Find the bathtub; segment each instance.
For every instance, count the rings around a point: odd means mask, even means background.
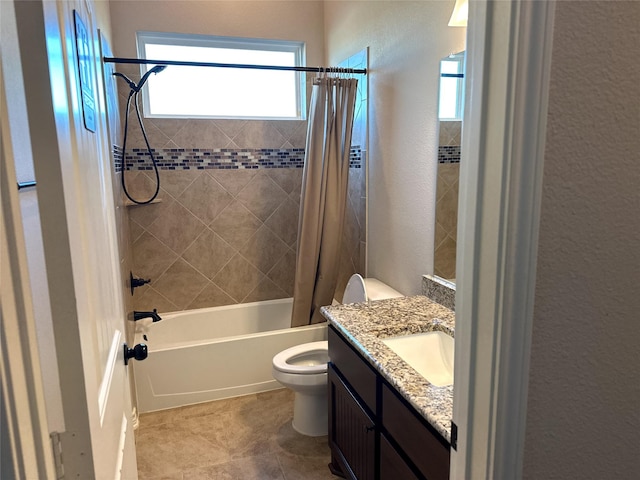
[[[137,411],[142,413],[276,389],[282,387],[271,375],[273,356],[286,348],[303,343],[327,339],[326,323],[312,326],[290,328],[292,302],[292,298],[193,310],[163,314],[160,322],[152,323],[148,320],[140,320],[136,326],[135,343],[147,343],[149,355],[145,361],[133,361],[137,400]]]

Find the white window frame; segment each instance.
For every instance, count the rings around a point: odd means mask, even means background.
[[[306,50],[304,42],[295,41],[202,35],[161,32],[139,31],[137,35],[138,58],[146,59],[146,44],[180,46],[189,46],[217,48],[287,52],[295,53],[295,66],[306,67]],[[306,75],[302,72],[296,72],[296,117],[262,116],[236,116],[200,115],[150,114],[150,108],[148,88],[143,88],[142,92],[144,116],[148,118],[186,118],[235,119],[271,120],[306,120]],[[140,65],[141,77],[154,65]],[[168,58],[148,58],[152,60],[183,60]]]

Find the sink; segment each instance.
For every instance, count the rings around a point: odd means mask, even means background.
[[[440,331],[430,332],[382,339],[383,343],[392,350],[428,381],[435,386],[447,386],[453,384],[454,348],[454,338]]]

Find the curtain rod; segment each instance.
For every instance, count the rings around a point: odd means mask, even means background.
[[[131,58],[111,57],[103,57],[103,62],[108,63],[148,65],[183,66],[219,67],[221,68],[259,69],[266,70],[275,70],[324,73],[367,74],[367,69],[356,69],[337,67],[302,67],[284,66],[262,65],[236,64],[199,62],[170,60],[155,60]]]

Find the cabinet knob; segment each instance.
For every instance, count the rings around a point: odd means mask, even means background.
[[[367,432],[375,431],[375,425],[371,425],[373,426],[367,426],[365,427]]]

